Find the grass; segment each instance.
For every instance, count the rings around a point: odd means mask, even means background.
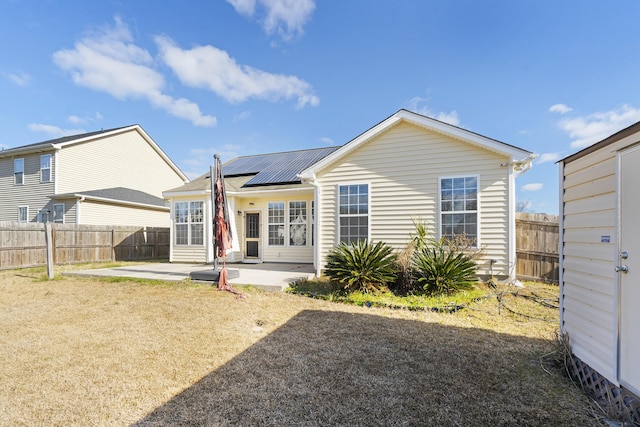
[[[44,282],[38,270],[0,271],[0,424],[13,426],[210,425],[571,425],[592,426],[603,425],[589,398],[563,375],[560,368],[544,361],[553,349],[559,314],[551,302],[557,297],[557,288],[533,284],[524,289],[504,288],[454,314],[341,304],[279,292],[268,292],[249,287],[241,289],[246,298],[184,281],[173,284],[74,277]]]

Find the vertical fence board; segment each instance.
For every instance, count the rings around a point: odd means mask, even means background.
[[[553,215],[522,213],[516,213],[516,275],[519,280],[536,280],[553,283],[559,283],[559,256],[558,252],[559,236],[559,226],[558,217]]]
[[[131,261],[142,260],[165,260],[169,258],[169,229],[161,227],[100,226],[55,223],[51,224],[54,264],[63,264],[127,260]],[[44,224],[7,222],[0,221],[0,269],[8,269],[46,265],[46,248]]]

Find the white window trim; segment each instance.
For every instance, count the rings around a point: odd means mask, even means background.
[[[288,201],[282,201],[278,200],[276,201],[271,201],[267,202],[267,224],[266,243],[268,247],[280,248],[289,246],[288,243],[289,242],[288,237],[289,236],[288,229]],[[271,225],[280,225],[281,223],[270,223],[270,204],[276,204],[281,202],[283,205],[283,218],[284,222],[282,222],[284,235],[282,244],[272,244],[270,241],[270,229],[269,229]]]
[[[43,210],[38,211],[37,218],[37,222],[40,223],[51,222],[50,219],[51,213],[50,211],[46,209],[41,209]],[[47,216],[47,221],[43,221],[42,216],[44,214],[48,215]]]
[[[207,205],[204,200],[180,200],[174,202],[172,205],[171,217],[172,229],[172,245],[176,247],[186,248],[187,247],[204,247],[207,243],[206,211]],[[203,224],[203,244],[192,244],[191,237],[191,228],[192,224]],[[202,222],[191,222],[191,203],[198,202],[203,203],[203,215]],[[176,205],[180,203],[187,203],[187,222],[176,223],[175,218]],[[187,225],[187,244],[179,244],[175,241],[177,236],[175,232],[177,225]]]
[[[335,244],[339,245],[341,241],[340,222],[341,215],[340,212],[340,187],[354,185],[367,185],[368,194],[367,205],[367,215],[368,219],[367,224],[367,240],[371,241],[372,235],[371,231],[372,227],[372,213],[371,209],[372,197],[372,185],[370,181],[355,181],[353,182],[344,182],[338,183],[335,190],[336,198],[336,207],[335,211],[336,217],[335,221],[336,227],[336,239]]]
[[[438,215],[437,219],[438,235],[438,239],[442,239],[442,198],[441,200],[442,192],[441,185],[443,179],[468,178],[476,178],[477,186],[477,206],[475,211],[477,216],[477,223],[476,244],[474,247],[481,248],[481,183],[479,174],[461,174],[457,175],[438,176]]]
[[[45,154],[40,156],[40,182],[43,183],[47,183],[52,182],[52,167],[51,163],[54,157],[50,154]],[[42,158],[46,156],[50,157],[49,158],[49,167],[47,168],[43,168],[42,165]],[[43,181],[43,170],[48,168],[49,172],[49,180],[45,181],[44,179]]]
[[[53,204],[52,214],[52,218],[54,223],[65,223],[65,204],[63,203],[55,203],[57,204]],[[55,216],[56,206],[62,206],[62,220],[60,221],[56,221]]]
[[[14,185],[16,185],[20,186],[25,184],[25,165],[24,158],[14,158],[13,161],[13,173]],[[22,182],[17,184],[16,179],[17,175],[16,166],[16,161],[18,161],[19,160],[23,161],[22,162],[22,172],[21,170],[22,176]]]
[[[285,219],[287,223],[286,228],[287,239],[286,242],[289,247],[298,248],[309,247],[309,200],[291,200],[287,202],[286,207],[287,207]],[[305,233],[305,245],[291,245],[291,227],[292,225],[290,215],[291,203],[305,203],[305,226],[306,224]]]
[[[18,222],[29,222],[29,206],[27,205],[20,205],[17,207],[18,211]],[[25,208],[26,210],[26,216],[25,221],[21,221],[20,214],[20,210],[21,208]]]

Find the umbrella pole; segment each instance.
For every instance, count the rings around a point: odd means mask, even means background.
[[[211,193],[211,199],[212,213],[211,211],[213,246],[213,270],[216,271],[217,267],[217,254],[216,231],[216,226],[215,219],[217,211],[217,205],[216,190],[215,190],[217,178],[217,159],[215,154],[213,164],[210,169]]]

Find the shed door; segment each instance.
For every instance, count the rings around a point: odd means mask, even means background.
[[[619,299],[620,309],[619,368],[619,378],[621,383],[637,394],[640,393],[640,370],[637,365],[640,355],[640,189],[640,147],[635,147],[620,154],[620,177],[619,196],[620,210],[618,266],[627,266],[628,270],[618,272]]]

